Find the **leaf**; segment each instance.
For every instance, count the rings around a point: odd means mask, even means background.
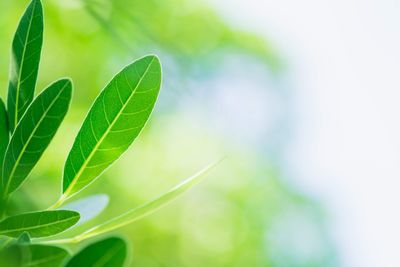
[[[65,249],[55,246],[42,245],[34,244],[21,244],[17,243],[8,247],[0,252],[0,266],[19,267],[53,267],[60,266],[61,264],[69,254]]]
[[[107,207],[109,200],[108,196],[104,194],[100,194],[98,195],[94,195],[75,201],[62,206],[62,209],[75,211],[79,213],[81,217],[77,225],[80,225],[89,220],[95,217],[99,214]]]
[[[30,236],[28,232],[23,232],[18,238],[17,242],[20,244],[24,244],[32,242],[31,241],[31,240]]]
[[[30,267],[52,267],[61,266],[61,263],[70,255],[65,249],[55,246],[51,246],[34,244],[27,246],[29,250],[30,256],[30,260],[23,266]]]
[[[5,219],[0,222],[0,235],[4,235],[12,237],[17,237],[26,231],[33,238],[51,236],[63,232],[77,223],[80,217],[79,213],[74,211],[62,210],[54,210],[52,211],[46,211],[36,212],[21,214],[9,217]]]
[[[66,79],[62,79],[52,84],[39,95],[30,106],[19,123],[12,136],[6,152],[3,168],[2,182],[5,194],[10,193],[17,189],[24,181],[40,158],[54,136],[67,112],[71,98],[72,90],[72,84],[70,80]]]
[[[9,140],[9,136],[8,123],[7,112],[3,101],[0,97],[0,175],[2,172],[2,167],[5,153]]]
[[[61,201],[75,194],[87,186],[127,150],[130,145],[139,134],[148,119],[157,99],[161,82],[161,68],[159,60],[156,56],[147,56],[129,65],[116,75],[96,99],[81,128],[77,136],[67,159],[64,170],[63,189],[63,194]]]
[[[17,124],[32,101],[34,96],[34,92],[37,78],[40,59],[40,55],[43,41],[43,12],[41,2],[40,0],[33,0],[27,8],[21,19],[14,37],[12,47],[12,52],[10,74],[8,93],[8,107],[10,127],[11,132],[14,130]]]
[[[28,255],[26,248],[23,246],[19,246],[18,244],[14,244],[12,245],[7,247],[1,250],[0,251],[0,266],[3,267],[23,267],[25,262],[29,261],[29,253]]]
[[[123,267],[127,254],[127,247],[125,241],[120,238],[115,237],[111,237],[97,242],[90,245],[86,247],[70,259],[64,267],[75,267],[79,266],[92,267]]]
[[[202,177],[212,168],[220,162],[217,162],[208,166],[194,175],[190,177],[176,186],[166,193],[155,199],[137,208],[131,210],[117,217],[92,228],[85,232],[67,241],[70,242],[79,242],[88,238],[96,236],[111,231],[129,224],[134,222],[144,217],[153,213],[169,203],[181,195],[192,187],[200,182]]]

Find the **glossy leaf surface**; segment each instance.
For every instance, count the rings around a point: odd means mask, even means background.
[[[54,136],[67,112],[71,98],[72,90],[72,83],[67,79],[62,79],[52,84],[39,95],[30,106],[21,120],[14,132],[12,136],[6,152],[3,168],[2,182],[5,193],[10,193],[17,189],[24,181],[40,158]]]
[[[13,40],[12,47],[11,66],[8,93],[8,106],[10,126],[10,130],[13,131],[26,110],[33,99],[38,72],[41,51],[43,40],[43,12],[41,2],[40,0],[32,0],[30,4],[21,19]]]
[[[63,232],[77,223],[80,217],[79,213],[73,211],[61,210],[56,210],[54,211],[46,211],[27,213],[17,215],[9,217],[5,219],[0,222],[0,235],[4,235],[12,237],[17,237],[26,231],[33,238],[51,236]]]
[[[111,237],[97,242],[90,245],[85,248],[79,252],[69,260],[65,267],[75,267],[79,266],[92,267],[123,267],[127,254],[127,247],[125,241],[120,238],[115,237]]]
[[[101,93],[95,101],[84,122],[76,138],[65,165],[64,171],[63,190],[64,193],[62,198],[66,198],[78,192],[87,186],[118,158],[130,145],[139,134],[148,119],[157,99],[161,82],[161,67],[158,58],[154,56],[147,56],[125,67],[121,72],[117,74]]]

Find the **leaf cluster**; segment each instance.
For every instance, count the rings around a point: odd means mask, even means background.
[[[200,176],[212,166],[210,166],[184,181],[168,192],[152,201],[72,237],[58,240],[55,236],[79,224],[85,223],[104,209],[108,201],[106,196],[93,196],[65,204],[70,198],[77,195],[91,184],[128,149],[146,124],[155,105],[161,86],[161,65],[159,59],[153,55],[143,57],[123,68],[104,88],[95,100],[86,117],[75,139],[64,166],[61,192],[58,201],[48,209],[19,214],[15,214],[6,208],[11,195],[22,186],[57,132],[68,111],[72,97],[73,83],[69,78],[61,78],[50,85],[35,97],[36,82],[38,77],[43,38],[44,20],[41,0],[32,0],[21,19],[13,39],[8,91],[7,106],[0,98],[0,209],[1,213],[0,228],[0,266],[122,266],[126,263],[127,245],[123,239],[116,237],[109,237],[90,244],[74,255],[61,245],[75,243],[107,233],[133,222],[155,211],[177,197],[199,181]]]

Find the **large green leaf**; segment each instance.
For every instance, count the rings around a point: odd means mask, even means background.
[[[61,266],[62,262],[70,255],[65,249],[55,246],[42,245],[34,244],[22,244],[16,243],[6,248],[0,252],[0,266],[3,267],[9,266],[10,267],[54,267]]]
[[[3,161],[5,153],[8,143],[9,139],[9,135],[8,124],[7,114],[4,103],[0,97],[0,175],[1,177]]]
[[[8,106],[10,126],[10,130],[13,131],[26,110],[33,99],[38,72],[41,51],[43,40],[43,14],[41,2],[40,0],[33,0],[30,4],[21,19],[14,37],[12,47],[12,51],[10,75],[8,94]]]
[[[97,242],[90,245],[86,247],[70,259],[64,267],[75,267],[79,266],[92,267],[120,267],[124,266],[125,261],[127,253],[127,247],[125,241],[120,238],[115,237],[111,237]]]
[[[19,123],[12,136],[6,152],[3,168],[2,182],[5,194],[10,193],[17,189],[23,182],[40,158],[58,129],[68,109],[71,98],[72,90],[72,84],[70,80],[66,79],[62,79],[52,84],[39,95],[30,106]]]
[[[125,67],[121,72],[117,74],[101,93],[95,101],[83,124],[81,129],[76,138],[65,165],[64,171],[63,188],[63,194],[61,201],[78,192],[88,185],[118,158],[130,145],[138,135],[147,121],[154,106],[159,92],[161,81],[161,67],[157,56],[147,56]]]
[[[0,235],[4,235],[12,237],[17,237],[26,231],[33,238],[40,237],[44,237],[54,235],[64,231],[77,223],[80,217],[79,213],[74,211],[62,210],[54,210],[52,211],[46,211],[27,213],[12,216],[0,221]]]

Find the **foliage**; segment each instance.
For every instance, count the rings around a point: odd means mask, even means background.
[[[3,266],[123,266],[126,261],[127,247],[123,239],[112,237],[91,244],[72,257],[64,248],[52,245],[76,243],[114,230],[137,220],[153,212],[174,199],[198,182],[200,178],[212,165],[201,171],[158,198],[140,207],[92,228],[74,237],[59,239],[54,236],[78,224],[81,214],[89,209],[79,205],[91,205],[96,206],[98,198],[94,197],[68,205],[75,210],[66,209],[65,201],[81,192],[95,180],[127,150],[142,130],[150,116],[156,102],[161,85],[161,66],[158,58],[152,54],[133,62],[119,72],[101,92],[94,102],[75,140],[65,164],[62,191],[58,201],[47,210],[16,214],[14,210],[7,208],[10,196],[24,183],[55,135],[67,112],[70,104],[73,86],[70,79],[61,79],[53,83],[41,92],[36,98],[34,97],[43,37],[43,8],[40,0],[32,0],[21,19],[14,37],[12,49],[12,59],[6,111],[2,99],[0,105],[0,126],[1,204],[0,209],[3,218],[0,222],[1,247],[0,260]],[[94,216],[82,214],[86,221]]]

